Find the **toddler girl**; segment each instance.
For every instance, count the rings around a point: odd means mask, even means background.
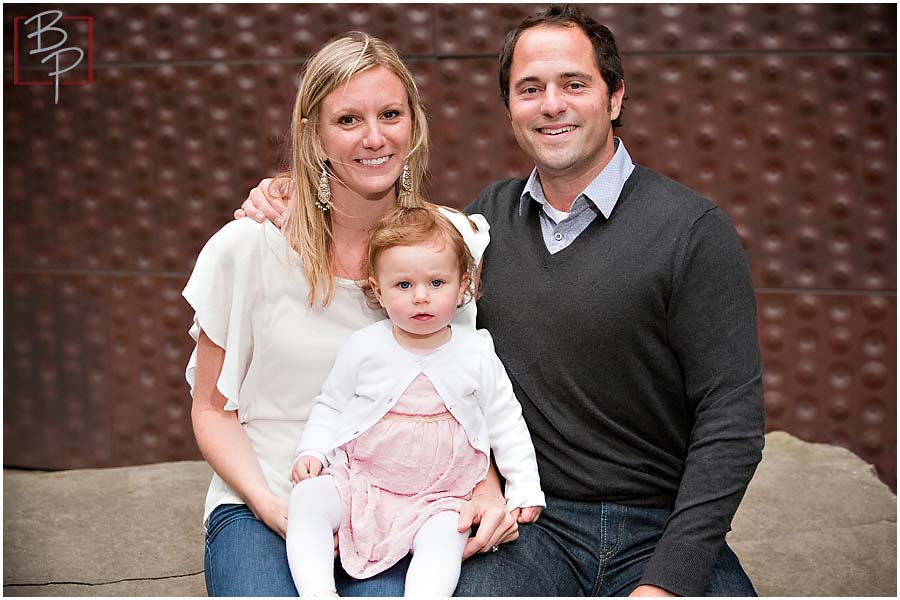
[[[342,347],[313,407],[301,441],[291,478],[296,484],[290,496],[287,538],[288,559],[300,595],[334,595],[333,534],[337,530],[341,563],[350,576],[363,579],[384,571],[412,552],[405,588],[406,596],[451,596],[456,586],[468,532],[457,532],[458,509],[488,472],[490,452],[504,477],[508,511],[521,507],[519,522],[535,522],[546,502],[540,488],[535,452],[506,372],[495,353],[489,335],[449,325],[459,305],[472,299],[476,285],[473,259],[459,231],[435,208],[399,208],[386,215],[372,235],[368,253],[368,295],[371,303],[384,307],[389,318],[353,333]]]

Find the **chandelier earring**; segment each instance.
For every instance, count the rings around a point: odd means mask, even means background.
[[[332,206],[331,199],[331,191],[329,178],[326,165],[323,166],[317,190],[317,197],[315,201],[315,207],[326,213]]]
[[[410,168],[408,162],[405,162],[403,168],[401,178],[401,191],[409,195],[412,191],[412,181]]]

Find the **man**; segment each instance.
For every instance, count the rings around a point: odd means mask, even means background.
[[[493,236],[483,261],[484,296],[478,301],[478,326],[489,330],[511,378],[535,445],[548,507],[537,523],[519,528],[519,540],[465,561],[456,595],[754,595],[753,587],[723,539],[762,453],[764,416],[754,297],[745,254],[731,224],[719,209],[683,186],[632,162],[622,142],[613,135],[623,110],[624,76],[614,38],[608,29],[573,8],[555,6],[524,21],[507,37],[501,56],[500,86],[518,144],[537,164],[529,179],[494,182],[466,210],[486,216]]]
[[[499,355],[511,376],[538,453],[542,484],[548,495],[548,507],[537,524],[520,528],[520,540],[496,552],[466,562],[457,593],[526,595],[637,594],[753,594],[753,590],[723,538],[762,453],[764,417],[753,291],[745,255],[731,224],[717,207],[670,180],[634,164],[612,129],[620,123],[625,77],[611,32],[574,8],[554,7],[526,20],[508,36],[501,55],[500,85],[518,144],[537,164],[530,178],[490,184],[466,210],[483,214],[491,225],[492,242],[484,256],[484,295],[478,304],[478,325],[491,331]]]

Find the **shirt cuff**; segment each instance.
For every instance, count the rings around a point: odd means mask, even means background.
[[[325,455],[319,452],[311,450],[307,450],[300,453],[295,461],[299,459],[304,456],[309,456],[314,458],[318,460],[323,464],[323,468],[328,467],[330,463]]]
[[[506,495],[507,501],[506,505],[507,511],[511,511],[517,508],[533,507],[538,506],[544,508],[546,507],[545,494],[539,489],[535,490],[521,489],[510,489],[507,484]]]
[[[675,541],[669,541],[663,538],[654,550],[640,583],[642,585],[654,585],[681,596],[702,596],[714,568],[718,553],[712,554],[694,546]]]

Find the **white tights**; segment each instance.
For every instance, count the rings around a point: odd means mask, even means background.
[[[333,535],[341,523],[341,503],[333,478],[329,476],[321,476],[305,480],[296,486],[290,496],[287,535],[287,554],[294,583],[301,596],[322,595],[334,595],[336,591],[333,572]],[[405,581],[405,596],[451,596],[457,584],[461,567],[462,555],[469,534],[457,532],[458,512],[446,511],[437,514],[427,520],[415,535],[412,545],[412,557]]]

